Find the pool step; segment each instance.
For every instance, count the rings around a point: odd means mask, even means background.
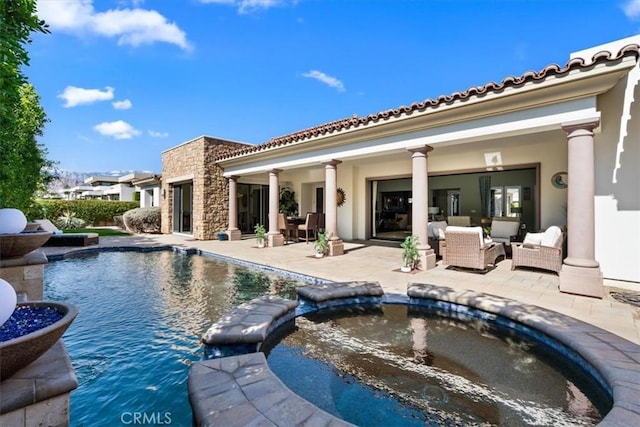
[[[254,353],[209,360],[195,363],[191,366],[188,381],[188,391],[194,417],[194,425],[203,426],[291,426],[298,425],[321,426],[353,426],[320,409],[294,393],[282,383],[269,368],[264,353]]]
[[[275,296],[263,296],[242,304],[232,309],[223,316],[211,326],[202,338],[202,342],[208,345],[235,344],[255,344],[263,342],[270,332],[285,322],[294,318],[295,314],[295,309],[298,305],[298,301],[290,300]]]
[[[381,305],[384,292],[379,282],[355,281],[351,282],[333,282],[302,287],[297,289],[298,295],[304,306],[311,306],[315,309],[330,308],[346,305],[358,304],[365,305]]]

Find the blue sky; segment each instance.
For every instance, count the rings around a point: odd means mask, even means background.
[[[362,116],[462,90],[554,64],[565,65],[571,52],[640,33],[640,0],[542,0],[534,1],[356,0],[38,0],[38,15],[49,23],[51,34],[35,35],[29,48],[32,63],[24,71],[36,88],[50,121],[41,140],[61,169],[83,172],[120,170],[161,171],[161,151],[199,136],[206,135],[257,144],[286,134],[356,114]]]

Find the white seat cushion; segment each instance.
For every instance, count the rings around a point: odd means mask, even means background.
[[[447,221],[435,221],[428,223],[428,233],[429,237],[436,239],[444,239],[445,237],[444,232],[447,227]]]
[[[550,247],[557,247],[559,244],[559,240],[562,235],[562,232],[560,228],[556,226],[550,226],[543,234],[543,236],[540,245]]]
[[[543,232],[539,233],[535,233],[529,232],[525,235],[523,242],[525,244],[538,245],[540,245],[544,234]]]
[[[481,248],[484,243],[483,235],[483,231],[482,227],[476,226],[477,227],[454,226],[447,226],[446,229],[447,232],[451,231],[461,233],[472,234],[476,234],[478,237]]]

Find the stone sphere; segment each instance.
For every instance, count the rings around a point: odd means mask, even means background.
[[[0,234],[9,234],[18,233],[22,232],[25,228],[27,224],[27,220],[24,214],[20,210],[13,208],[5,208],[0,210]]]
[[[15,309],[17,301],[16,293],[13,287],[5,280],[0,278],[0,326],[4,324],[11,316]]]

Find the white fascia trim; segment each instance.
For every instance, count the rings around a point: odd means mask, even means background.
[[[343,146],[326,148],[320,147],[312,152],[298,155],[294,154],[276,159],[257,161],[242,165],[226,167],[223,175],[227,177],[235,175],[242,176],[259,173],[264,173],[272,169],[287,169],[318,165],[331,159],[346,160],[353,158],[360,158],[422,147],[429,145],[433,147],[458,144],[466,144],[489,139],[515,136],[560,129],[562,124],[574,121],[598,119],[601,113],[596,110],[596,97],[591,97],[520,111],[440,126],[435,128],[368,140]]]
[[[186,174],[188,175],[176,176],[178,177],[167,178],[166,181],[168,184],[172,184],[190,181],[193,181],[195,178],[195,174]]]

